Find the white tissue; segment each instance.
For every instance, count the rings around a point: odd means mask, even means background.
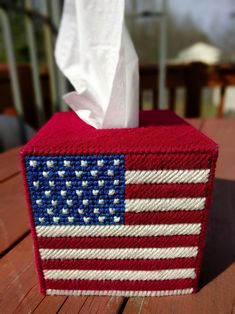
[[[64,99],[80,118],[97,129],[104,128],[115,128],[138,127],[139,99],[139,81],[138,58],[125,25],[124,18],[125,0],[65,0],[64,9],[61,24],[57,41],[55,54],[57,63],[64,75],[69,79],[76,90],[65,95]]]

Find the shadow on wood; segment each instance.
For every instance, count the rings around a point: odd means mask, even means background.
[[[235,192],[235,182],[227,180],[217,179],[215,185],[213,197],[212,206],[210,213],[209,223],[204,256],[202,264],[202,268],[200,280],[200,289],[225,270],[227,268],[235,261]]]

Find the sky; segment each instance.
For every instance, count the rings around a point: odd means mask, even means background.
[[[169,0],[169,7],[173,14],[174,14],[180,18],[185,15],[189,14],[193,19],[204,31],[209,32],[213,32],[213,28],[215,21],[219,28],[225,28],[229,24],[234,23],[235,28],[235,16],[233,19],[231,12],[235,13],[235,0],[198,0],[194,1],[190,0]]]
[[[168,8],[174,16],[175,15],[178,19],[182,19],[187,15],[191,17],[196,24],[209,36],[214,43],[219,45],[219,38],[221,34],[226,33],[226,29],[234,29],[234,36],[235,34],[235,0],[172,0],[168,0]],[[163,0],[127,0],[127,7],[130,8],[132,3],[136,1],[138,10],[140,11],[145,10],[149,10],[153,11],[159,9]]]

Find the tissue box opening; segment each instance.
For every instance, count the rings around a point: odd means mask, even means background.
[[[175,295],[195,292],[197,288],[206,230],[217,154],[217,145],[201,133],[169,111],[158,111],[141,113],[141,127],[136,129],[97,130],[81,121],[74,113],[60,113],[55,115],[21,151],[21,156],[25,187],[32,227],[37,268],[42,293],[50,294],[148,296]]]

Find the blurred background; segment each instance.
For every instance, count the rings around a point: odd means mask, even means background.
[[[235,0],[216,1],[210,0],[199,0],[195,1],[183,0],[126,0],[126,22],[140,59],[140,108],[145,110],[170,108],[183,117],[220,117],[235,116]],[[63,102],[61,96],[73,89],[56,67],[54,59],[54,47],[60,20],[63,1],[57,0],[0,0],[0,152],[20,145],[33,135],[37,129],[47,121],[54,112],[68,110],[67,106]]]

